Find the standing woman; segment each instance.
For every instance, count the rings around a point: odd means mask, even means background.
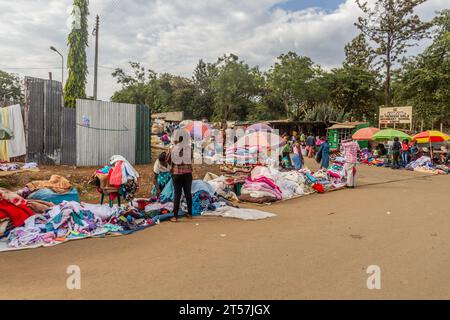
[[[303,165],[303,158],[300,140],[299,136],[297,136],[294,143],[293,148],[293,156],[294,166],[296,170],[298,170],[302,169]]]
[[[321,156],[321,169],[328,169],[329,165],[329,146],[328,139],[327,137],[323,137],[322,140],[322,144],[320,145],[318,154],[322,155]]]
[[[186,214],[186,218],[192,219],[192,196],[191,191],[193,178],[192,173],[193,172],[192,165],[192,150],[189,142],[183,143],[183,137],[181,135],[169,152],[167,161],[171,166],[172,178],[174,189],[174,216],[169,220],[173,222],[178,222],[178,215],[180,207],[182,192],[184,192],[188,208],[188,213]],[[189,155],[184,155],[184,149],[188,151]]]
[[[402,141],[402,149],[401,156],[404,168],[405,167],[406,167],[409,162],[410,154],[409,140],[405,139]]]

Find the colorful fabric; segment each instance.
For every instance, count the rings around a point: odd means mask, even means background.
[[[158,174],[157,181],[158,185],[160,190],[162,191],[165,187],[171,180],[172,176],[170,172],[161,172]],[[152,197],[156,196],[157,190],[156,186],[153,186],[152,191],[151,193]]]
[[[342,143],[343,152],[345,160],[348,163],[357,163],[358,159],[357,157],[359,149],[359,144],[355,141],[349,141],[351,142]]]
[[[52,175],[50,179],[47,181],[33,181],[25,185],[32,192],[42,189],[50,189],[57,193],[64,194],[68,192],[72,189],[72,186],[70,182],[65,178],[61,176],[57,175]]]
[[[193,193],[192,202],[192,214],[195,216],[201,215],[203,212],[208,211],[213,211],[215,210],[215,206],[213,205],[214,201],[214,198],[206,191],[200,191],[194,194]]]

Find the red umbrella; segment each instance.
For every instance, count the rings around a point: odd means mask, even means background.
[[[185,130],[189,132],[192,137],[201,138],[203,138],[209,136],[211,132],[211,128],[208,123],[204,123],[200,121],[193,121],[183,128]]]
[[[366,127],[368,128],[363,128],[355,132],[352,137],[353,140],[358,140],[362,141],[367,140],[372,140],[372,136],[378,132],[380,131],[380,129],[372,127]]]

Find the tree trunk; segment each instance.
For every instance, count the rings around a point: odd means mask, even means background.
[[[389,107],[390,105],[391,107],[391,49],[389,44],[387,45],[386,54],[386,72],[385,93],[385,106]],[[388,36],[388,44],[390,41],[390,36]]]

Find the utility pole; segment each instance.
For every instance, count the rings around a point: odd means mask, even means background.
[[[95,37],[95,55],[94,74],[94,85],[93,94],[94,100],[97,100],[97,96],[98,74],[98,50],[99,30],[99,17],[97,14],[96,19],[96,21],[95,28],[93,32],[93,34]]]

